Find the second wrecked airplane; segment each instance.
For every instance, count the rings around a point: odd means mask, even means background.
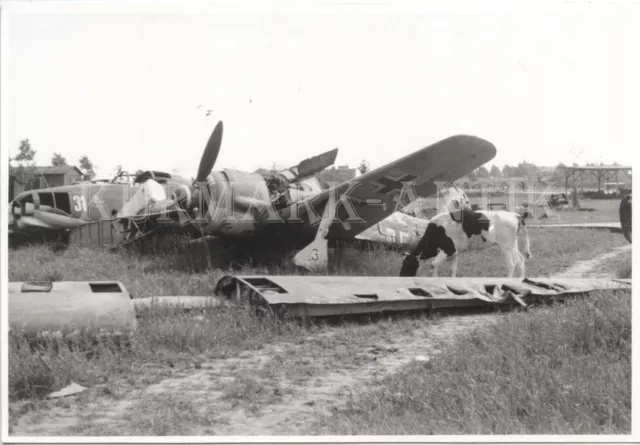
[[[482,139],[467,135],[452,136],[348,181],[337,184],[322,185],[314,175],[335,162],[337,149],[303,161],[296,167],[269,174],[249,173],[231,169],[213,170],[222,142],[223,125],[220,120],[214,129],[206,146],[194,181],[162,173],[149,171],[138,176],[133,186],[121,185],[117,188],[93,184],[80,184],[69,190],[52,189],[26,192],[16,197],[11,206],[12,223],[25,233],[32,229],[56,229],[55,223],[59,218],[72,227],[64,227],[77,242],[98,238],[103,243],[106,237],[119,243],[136,241],[164,231],[190,231],[202,242],[212,237],[218,241],[217,248],[248,252],[264,249],[293,249],[298,251],[294,263],[310,270],[319,270],[327,267],[329,243],[362,239],[375,242],[402,246],[416,241],[425,229],[427,221],[396,211],[418,198],[437,194],[442,184],[448,184],[491,160],[496,154],[495,146]],[[56,196],[73,193],[80,204],[78,215],[68,215],[56,205]],[[118,200],[105,200],[102,191],[113,188],[122,195],[124,189],[129,195],[123,205],[112,204]],[[448,203],[458,203],[467,196],[460,190],[449,184],[444,190],[449,197]],[[38,196],[45,191],[53,196],[51,205],[43,205]],[[52,219],[47,228],[37,215]]]

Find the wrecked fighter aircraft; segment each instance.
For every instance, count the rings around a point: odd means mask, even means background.
[[[11,203],[12,226],[14,231],[27,232],[31,229],[43,231],[66,230],[72,242],[98,241],[115,246],[135,242],[162,232],[189,232],[197,243],[215,239],[217,249],[232,249],[240,254],[253,252],[259,249],[298,251],[294,263],[313,271],[327,268],[329,244],[370,238],[375,243],[409,245],[423,233],[424,220],[397,211],[418,198],[437,194],[439,189],[491,160],[496,154],[496,148],[486,140],[464,135],[452,136],[348,181],[336,184],[321,184],[314,174],[334,163],[337,149],[303,161],[295,167],[267,174],[251,173],[231,169],[213,170],[222,144],[223,125],[221,120],[215,127],[204,150],[194,181],[161,172],[147,171],[138,176],[132,184],[84,184],[24,192]],[[453,189],[449,194],[458,202],[467,197]],[[378,233],[397,236],[380,236],[365,232],[374,226]]]

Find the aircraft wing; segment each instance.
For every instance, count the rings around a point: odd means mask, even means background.
[[[329,201],[337,204],[335,214],[339,221],[330,225],[326,235],[326,239],[350,239],[382,220],[417,198],[431,195],[437,192],[437,182],[452,182],[491,160],[496,154],[496,147],[488,141],[473,136],[459,135],[447,138],[413,153],[323,192],[306,200],[295,203],[283,210],[280,216],[285,219],[293,216],[300,217],[306,226],[317,226]],[[403,189],[404,183],[410,183],[413,187]]]

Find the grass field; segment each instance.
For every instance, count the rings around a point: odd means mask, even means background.
[[[614,275],[620,278],[632,278],[632,251],[629,250],[603,263],[599,268],[599,273]]]
[[[71,249],[57,253],[46,247],[41,246],[9,251],[9,281],[119,280],[135,298],[158,295],[212,295],[217,280],[226,272],[218,269],[199,273],[192,272],[193,260],[186,254],[173,251],[163,255],[148,256],[132,254],[123,254],[83,249]],[[625,245],[627,241],[619,234],[596,230],[550,228],[545,229],[530,228],[529,233],[533,257],[526,265],[528,276],[550,276],[580,260],[586,260],[615,247]],[[335,255],[329,273],[335,275],[370,276],[398,276],[403,256],[397,252],[375,248],[367,251],[344,249]],[[506,270],[499,249],[495,247],[484,251],[468,252],[460,256],[458,276],[505,276]],[[270,268],[248,268],[234,273],[268,274],[304,274],[293,265],[289,256],[282,263]],[[430,276],[431,272],[427,265],[423,265],[418,275]]]
[[[270,319],[257,319],[248,308],[231,305],[206,310],[201,313],[187,313],[170,310],[141,313],[139,327],[128,350],[104,341],[90,347],[63,347],[54,340],[34,351],[18,336],[10,335],[9,368],[10,423],[12,430],[25,430],[31,423],[45,425],[40,416],[51,415],[48,434],[194,434],[220,434],[225,431],[224,423],[202,413],[202,406],[213,406],[232,412],[241,408],[249,416],[247,422],[257,423],[265,408],[280,403],[284,407],[297,405],[287,402],[299,388],[322,380],[337,368],[346,373],[358,373],[376,358],[370,350],[380,344],[402,348],[423,338],[425,330],[439,323],[419,314],[397,317],[368,317],[332,325],[323,324],[277,323]],[[158,295],[211,295],[217,281],[225,272],[220,269],[194,274],[192,258],[174,249],[162,255],[146,256],[75,249],[56,253],[45,247],[31,247],[9,252],[9,280],[14,281],[41,280],[119,280],[134,297]],[[533,259],[526,264],[529,277],[553,275],[581,260],[587,260],[627,243],[620,234],[580,229],[529,229]],[[397,276],[402,258],[399,253],[378,249],[363,252],[347,249],[336,256],[332,274]],[[131,401],[130,395],[167,379],[189,376],[203,364],[212,362],[225,364],[205,386],[207,395],[143,395],[141,401]],[[459,274],[471,276],[503,276],[504,268],[498,249],[460,256]],[[337,431],[356,430],[366,435],[371,425],[354,414],[370,401],[381,409],[389,400],[368,398],[352,400],[353,411],[345,411],[330,421]],[[608,382],[601,372],[594,376],[606,388],[618,390],[614,384],[624,385],[624,353],[620,355],[600,355],[596,363],[611,372],[610,377],[620,382]],[[596,390],[592,403],[623,403],[613,413],[608,428],[625,429],[625,404],[617,392],[608,398]],[[72,399],[46,400],[45,395],[66,385],[73,380],[92,389]],[[239,272],[297,274],[288,259],[269,269],[247,269]],[[113,423],[97,421],[101,416],[97,407],[114,403],[122,408]],[[627,316],[624,297],[615,297],[617,312],[608,313],[612,323],[624,324]],[[547,325],[527,331],[530,336],[567,334]],[[71,409],[82,422],[65,428],[60,419]],[[255,369],[247,367],[241,359],[246,354],[260,358]],[[463,354],[468,366],[479,365],[471,348]],[[566,428],[576,428],[585,418],[570,415]],[[495,409],[488,399],[480,399],[477,407],[490,411]],[[630,269],[630,258],[610,266],[615,269]],[[561,368],[567,373],[556,375],[556,382],[563,381],[574,368]],[[513,319],[511,330],[528,319],[529,314],[522,314],[523,319]],[[563,414],[566,407],[546,404],[553,412]],[[531,344],[513,332],[513,342]],[[530,403],[538,399],[522,400],[527,412],[531,413]],[[600,316],[600,303],[594,303],[593,316]],[[514,396],[504,384],[501,397]],[[574,362],[582,364],[586,359],[576,354]],[[420,275],[429,275],[430,269],[423,265]],[[537,313],[551,317],[556,309]],[[318,424],[318,431],[325,431],[328,424]],[[393,388],[393,378],[383,385]],[[548,375],[540,384],[551,384]],[[151,412],[143,407],[142,402],[149,404]],[[455,386],[454,379],[443,382]],[[378,412],[371,405],[366,411]],[[192,382],[197,388],[204,383]],[[505,427],[501,422],[495,430]]]
[[[548,219],[543,217],[544,213],[550,211],[543,196],[536,193],[515,192],[517,193],[488,197],[486,203],[483,197],[471,195],[469,198],[471,203],[483,208],[491,204],[505,204],[509,210],[515,211],[524,202],[539,204],[536,208],[529,207],[531,222],[536,224],[548,222],[578,223],[619,222],[619,206],[622,199],[580,199],[580,210],[574,209],[571,203],[566,209],[560,207],[553,209],[558,219]],[[428,218],[433,215],[438,202],[435,197],[421,199],[420,205],[424,209],[432,209],[427,211]],[[553,191],[553,193],[565,192],[563,189]]]
[[[571,208],[563,209],[561,208],[555,209],[555,213],[559,219],[541,219],[535,223],[594,223],[617,222],[620,220],[618,212],[619,210],[620,200],[581,200],[581,210],[576,210]]]
[[[589,223],[612,222],[619,222],[619,216],[618,212],[620,204],[620,199],[602,200],[594,200],[582,199],[580,202],[580,210],[575,209],[570,206],[566,209],[560,208],[553,209],[558,219],[548,218],[541,218],[548,208],[539,207],[535,211],[534,217],[530,223],[542,224],[549,223]],[[526,195],[516,196],[515,204],[517,205],[524,201],[536,200],[535,196],[531,197]],[[492,197],[489,202],[510,204],[507,196],[501,197]],[[471,202],[475,202],[473,198]]]
[[[336,435],[444,434],[629,434],[631,425],[631,292],[603,292],[585,301],[573,301],[563,307],[547,308],[507,315],[501,322],[486,330],[475,332],[462,338],[435,360],[427,363],[414,363],[384,381],[379,389],[351,399],[347,407],[316,425],[316,433]]]

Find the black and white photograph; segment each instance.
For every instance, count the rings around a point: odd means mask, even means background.
[[[633,442],[632,387],[632,168],[640,137],[635,127],[640,121],[640,2],[630,0],[450,1],[370,0],[0,1],[0,137],[2,348],[2,442],[83,441],[282,441]]]

